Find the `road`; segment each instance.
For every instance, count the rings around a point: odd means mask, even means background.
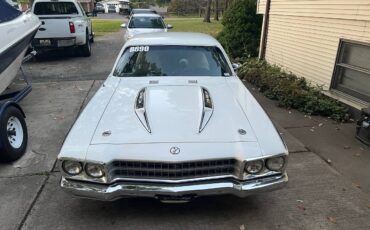
[[[289,185],[282,190],[250,196],[244,199],[228,196],[199,198],[188,204],[163,204],[153,199],[126,199],[108,203],[97,201],[75,198],[61,191],[59,184],[60,175],[55,160],[67,133],[80,112],[108,74],[122,44],[122,32],[97,38],[93,46],[93,55],[89,58],[78,57],[61,54],[31,62],[25,66],[25,72],[32,75],[34,82],[34,90],[21,104],[26,113],[30,139],[27,154],[17,162],[0,165],[0,229],[213,229],[370,229],[370,197],[347,180],[317,155],[307,150],[304,145],[288,133],[283,134],[291,154],[287,170],[290,177]]]

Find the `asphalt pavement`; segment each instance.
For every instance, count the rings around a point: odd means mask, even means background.
[[[163,204],[153,199],[124,199],[114,202],[105,202],[75,198],[61,191],[59,184],[60,175],[55,163],[56,157],[69,130],[80,112],[109,73],[123,43],[122,31],[102,37],[98,37],[93,45],[93,55],[89,58],[65,55],[36,60],[25,65],[25,72],[32,75],[35,82],[33,92],[20,103],[26,113],[29,132],[29,144],[27,152],[23,158],[11,164],[0,164],[0,229],[213,229],[370,229],[370,195],[354,184],[351,178],[328,163],[325,157],[301,141],[300,137],[287,120],[291,113],[278,110],[261,96],[256,97],[261,102],[281,131],[291,153],[287,170],[290,181],[285,188],[277,191],[254,195],[243,199],[230,196],[221,196],[200,198],[186,204]],[[312,120],[302,116],[295,116],[295,121],[302,129],[313,126]],[[308,139],[314,138],[300,134]]]

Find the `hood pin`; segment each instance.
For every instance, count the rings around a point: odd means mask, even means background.
[[[243,129],[238,129],[238,133],[241,135],[246,135],[247,132]]]
[[[105,136],[110,136],[111,135],[111,131],[109,130],[105,131],[102,133],[102,136],[107,137]]]

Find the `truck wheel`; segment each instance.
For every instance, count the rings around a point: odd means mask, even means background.
[[[84,57],[88,57],[91,56],[91,46],[88,31],[86,34],[86,43],[84,45],[80,46],[80,50],[82,54]]]
[[[8,106],[3,112],[0,116],[0,162],[11,162],[16,160],[20,158],[25,152],[27,147],[28,137],[27,127],[22,113],[19,109],[14,106]]]

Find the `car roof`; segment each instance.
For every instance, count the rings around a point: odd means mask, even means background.
[[[174,45],[195,46],[214,46],[221,47],[220,43],[216,39],[209,35],[201,33],[181,32],[159,32],[157,33],[151,33],[139,34],[132,38],[126,42],[125,46],[132,46],[155,45]]]
[[[145,13],[137,14],[136,13],[131,16],[133,17],[162,17],[160,15],[152,13],[147,13],[143,14]]]
[[[132,11],[143,11],[152,12],[156,10],[151,9],[135,8],[137,9],[132,9]]]

